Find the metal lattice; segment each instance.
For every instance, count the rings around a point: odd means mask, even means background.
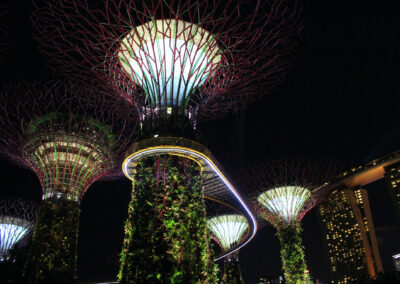
[[[222,251],[227,251],[235,247],[241,240],[247,232],[249,228],[248,220],[242,215],[236,214],[231,214],[227,215],[222,215],[213,217],[208,219],[207,223],[208,227],[212,233],[214,239],[221,247]]]
[[[283,79],[296,53],[298,35],[302,28],[300,17],[301,5],[296,1],[201,1],[197,0],[103,1],[51,0],[43,6],[38,5],[32,17],[39,47],[53,70],[74,76],[85,73],[117,88],[119,94],[136,107],[142,120],[165,118],[174,114],[187,117],[194,122],[198,119],[210,119],[222,116],[269,91]]]
[[[314,196],[314,192],[335,173],[334,168],[331,162],[326,160],[309,158],[294,157],[292,158],[285,158],[267,161],[262,163],[255,164],[249,168],[247,174],[248,182],[252,190],[253,205],[259,216],[271,223],[278,229],[282,226],[295,226],[300,223],[305,214],[316,205],[316,199]]]
[[[0,108],[0,128],[3,134],[0,140],[0,152],[9,159],[35,171],[41,183],[43,192],[43,198],[65,198],[71,200],[79,201],[85,192],[92,183],[101,178],[108,178],[121,175],[120,165],[124,152],[131,141],[135,129],[134,118],[129,116],[130,110],[124,110],[124,106],[107,102],[106,98],[101,89],[93,87],[80,87],[70,83],[53,82],[46,84],[37,83],[33,84],[26,83],[5,88],[0,96],[4,103]]]
[[[12,248],[32,231],[37,212],[37,205],[33,202],[20,199],[0,199],[0,262],[9,258],[9,250]]]

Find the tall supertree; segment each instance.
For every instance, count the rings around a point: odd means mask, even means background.
[[[208,227],[212,233],[213,238],[224,252],[230,250],[236,246],[249,232],[249,225],[247,220],[242,214],[223,214],[225,215],[220,215],[209,218],[207,222]],[[231,283],[229,284],[243,283],[242,277],[240,272],[239,255],[239,251],[231,254],[224,258],[224,266],[223,270],[222,283]]]
[[[281,256],[284,274],[287,283],[303,283],[306,279],[306,266],[304,250],[301,235],[302,231],[301,224],[302,219],[308,211],[314,207],[319,200],[321,195],[319,191],[320,187],[331,178],[334,173],[333,168],[330,162],[320,159],[298,158],[284,158],[282,159],[272,160],[262,163],[255,164],[248,169],[248,180],[253,192],[253,203],[258,215],[270,223],[276,228],[278,237],[281,245]]]
[[[206,212],[203,197],[217,199],[238,208],[249,220],[252,233],[238,247],[249,241],[256,232],[256,224],[253,216],[234,188],[225,176],[209,151],[197,141],[196,129],[198,121],[216,118],[241,107],[247,102],[271,91],[272,87],[282,80],[295,54],[297,37],[301,27],[299,16],[300,7],[296,1],[202,1],[198,0],[96,1],[52,0],[42,6],[38,5],[33,17],[40,48],[53,69],[64,74],[87,73],[104,83],[113,86],[119,95],[136,108],[141,124],[141,140],[130,148],[123,166],[124,174],[133,181],[133,190],[126,227],[126,236],[122,254],[119,278],[122,283],[151,281],[188,283],[213,282],[206,221]],[[225,253],[230,254],[236,247]]]
[[[0,262],[5,261],[9,259],[9,253],[11,249],[28,235],[32,231],[37,211],[37,205],[31,201],[14,198],[1,198],[0,201]]]
[[[80,213],[79,204],[83,196],[91,184],[97,180],[118,176],[122,155],[131,141],[131,134],[134,130],[121,105],[116,105],[106,100],[102,89],[93,86],[81,87],[71,83],[51,82],[46,84],[36,83],[22,83],[18,85],[5,87],[1,93],[0,122],[1,135],[0,142],[0,152],[13,162],[33,170],[36,174],[42,187],[43,195],[34,231],[32,243],[25,267],[25,275],[27,283],[72,283],[75,279],[77,252],[77,239]]]

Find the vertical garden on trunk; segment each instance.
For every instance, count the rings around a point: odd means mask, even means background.
[[[214,265],[210,256],[209,239],[207,228],[205,207],[203,198],[200,172],[201,168],[197,163],[190,159],[178,156],[166,155],[159,155],[146,158],[137,163],[135,178],[133,184],[132,199],[129,206],[128,219],[125,226],[125,232],[126,236],[121,255],[121,267],[119,275],[119,283],[137,283],[144,279],[150,283],[215,283]]]
[[[77,259],[76,253],[80,211],[78,202],[60,199],[52,201],[43,200],[38,215],[30,251],[25,266],[24,273],[27,283],[70,283],[75,280],[75,275]]]

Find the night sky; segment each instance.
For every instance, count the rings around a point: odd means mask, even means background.
[[[289,155],[315,155],[335,159],[349,166],[361,164],[387,153],[400,149],[400,101],[397,97],[400,92],[398,75],[400,66],[400,18],[394,1],[376,1],[372,4],[359,1],[306,1],[303,13],[306,28],[303,32],[300,53],[286,80],[269,95],[249,106],[246,110],[217,121],[200,125],[200,130],[205,144],[223,166],[235,184],[241,184],[241,170],[246,165],[255,161]],[[130,183],[126,178],[117,181],[97,182],[88,190],[81,203],[82,210],[79,241],[79,274],[81,279],[115,280],[123,235],[123,225],[130,196]],[[0,65],[0,84],[25,80],[49,80],[51,76],[32,39],[32,28],[29,20],[30,6],[22,1],[10,1],[11,30],[10,47],[7,60]],[[280,273],[279,243],[272,226],[264,225],[252,242],[240,252],[243,276],[249,284],[263,276]],[[383,180],[365,187],[370,191],[370,202],[385,271],[393,270],[391,254],[400,253],[399,231]],[[40,184],[34,174],[0,160],[0,182],[1,194],[21,196],[39,201],[41,196]],[[315,210],[311,210],[303,220],[307,262],[312,275],[326,282],[327,272],[320,232]]]

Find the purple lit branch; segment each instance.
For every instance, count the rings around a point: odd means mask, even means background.
[[[0,127],[2,134],[0,141],[0,153],[12,161],[33,170],[37,175],[41,183],[43,192],[43,198],[63,197],[72,200],[79,201],[92,183],[101,178],[110,178],[121,174],[120,165],[124,152],[132,142],[132,138],[135,128],[132,112],[127,105],[122,105],[106,99],[107,97],[104,93],[110,91],[94,86],[77,86],[72,83],[51,82],[46,84],[36,83],[24,83],[4,88],[1,94],[0,119]]]
[[[317,189],[333,175],[336,173],[335,168],[331,162],[321,159],[290,158],[284,158],[256,164],[249,168],[247,173],[248,181],[252,189],[252,196],[254,207],[260,216],[268,221],[278,228],[289,225],[295,225],[299,223],[307,212],[316,205],[317,201],[314,195]]]
[[[276,84],[282,81],[291,64],[297,49],[297,42],[302,25],[299,16],[301,8],[297,1],[223,1],[219,0],[211,1],[156,0],[146,1],[95,1],[53,0],[42,6],[38,6],[32,18],[37,33],[36,37],[40,48],[52,69],[60,73],[73,75],[85,73],[117,88],[118,94],[134,105],[142,116],[157,113],[164,108],[170,108],[172,112],[181,112],[202,119],[211,119],[219,117],[242,106],[247,102],[255,99],[261,95],[269,93]]]

